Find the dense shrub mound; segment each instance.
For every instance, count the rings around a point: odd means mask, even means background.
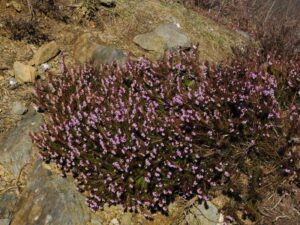
[[[263,64],[255,62],[242,65],[235,61],[228,66],[222,65],[213,66],[200,62],[196,53],[198,49],[193,49],[189,52],[179,51],[168,55],[161,61],[154,63],[146,59],[141,59],[137,62],[129,61],[122,69],[116,65],[104,65],[98,69],[90,65],[79,68],[69,69],[62,63],[62,75],[49,75],[49,80],[36,86],[36,103],[49,113],[49,121],[42,126],[42,131],[31,136],[41,150],[42,158],[46,161],[54,161],[61,170],[64,177],[69,171],[75,177],[79,190],[88,192],[87,204],[94,210],[100,209],[106,204],[122,204],[126,209],[135,211],[139,209],[167,212],[167,205],[178,195],[188,199],[197,195],[200,200],[209,200],[210,190],[220,189],[235,197],[254,201],[250,196],[275,180],[284,179],[286,183],[299,182],[299,153],[294,145],[298,143],[299,125],[299,113],[297,105],[299,101],[300,65],[292,61],[286,64],[276,61]],[[243,187],[239,179],[246,175],[251,187]],[[240,191],[245,188],[250,192],[244,196]]]

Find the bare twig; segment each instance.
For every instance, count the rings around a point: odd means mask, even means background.
[[[282,216],[278,216],[272,221],[275,222],[280,219],[286,218],[290,219],[290,217],[286,215],[280,215]]]

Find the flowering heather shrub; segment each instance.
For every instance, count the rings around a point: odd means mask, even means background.
[[[296,143],[289,141],[299,133],[299,113],[295,99],[293,106],[288,102],[282,103],[295,94],[299,103],[299,85],[300,75],[298,66],[294,66],[282,75],[287,76],[283,78],[269,71],[271,64],[266,69],[255,62],[244,66],[235,61],[228,66],[222,65],[211,66],[200,62],[196,53],[198,49],[193,49],[189,52],[180,51],[166,55],[164,59],[156,63],[143,58],[137,62],[129,61],[122,69],[116,65],[104,65],[99,68],[88,65],[70,70],[62,63],[62,75],[50,75],[47,82],[38,84],[36,88],[36,103],[48,112],[49,121],[43,125],[40,133],[32,134],[33,140],[41,150],[42,158],[46,161],[54,161],[61,170],[63,176],[70,172],[75,177],[79,190],[89,193],[86,203],[93,210],[103,209],[104,204],[122,204],[126,210],[136,211],[140,209],[167,213],[167,207],[177,194],[187,199],[196,196],[201,200],[209,200],[209,191],[213,188],[220,188],[234,194],[239,194],[236,182],[243,173],[249,176],[252,190],[270,181],[269,176],[257,172],[266,164],[274,169],[271,173],[297,182],[299,169],[297,162],[299,155],[293,146]]]

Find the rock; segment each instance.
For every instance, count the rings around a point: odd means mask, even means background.
[[[11,173],[17,178],[19,176],[20,172],[24,166],[32,161],[32,144],[31,139],[29,136],[29,132],[33,131],[37,131],[42,123],[42,119],[41,115],[37,114],[32,108],[29,111],[19,123],[17,127],[9,132],[3,137],[0,140],[1,145],[0,150],[0,164],[2,165]]]
[[[51,41],[51,42],[45,44],[40,47],[34,55],[32,59],[29,63],[31,65],[40,65],[40,64],[48,62],[48,61],[56,56],[57,56],[60,51],[60,50],[56,42],[55,41]]]
[[[138,35],[134,38],[134,42],[144,49],[149,51],[162,52],[166,49],[166,44],[164,38],[155,34],[154,32],[149,32],[151,33],[141,34],[143,35]]]
[[[250,40],[252,39],[249,33],[242,30],[237,29],[236,32],[239,34],[248,41],[252,41]]]
[[[115,7],[116,5],[116,1],[114,0],[100,0],[100,4],[107,7]]]
[[[16,61],[13,66],[14,72],[15,77],[18,82],[23,83],[30,82],[34,82],[34,81],[36,77],[36,69],[33,67],[29,65],[26,65],[20,62]]]
[[[154,30],[154,32],[165,39],[167,47],[167,49],[170,49],[180,47],[188,47],[190,46],[190,42],[189,39],[177,25],[171,23],[169,24],[163,24],[158,27]]]
[[[28,182],[23,192],[15,214],[10,225],[66,225],[86,225],[90,220],[89,209],[84,203],[84,197],[77,191],[73,181],[62,177],[48,169],[39,159],[34,166],[32,172],[29,176]]]
[[[113,63],[111,62],[115,61],[120,65],[124,64],[127,58],[126,54],[120,49],[118,49],[114,47],[109,47],[97,44],[90,39],[92,39],[92,35],[88,33],[85,33],[79,37],[75,43],[73,54],[74,58],[77,63],[82,63],[80,64],[86,63],[91,61],[97,65],[108,63]]]
[[[189,47],[190,43],[189,39],[177,25],[172,23],[166,23],[168,24],[163,24],[159,26],[153,31],[148,33],[142,34],[136,36],[133,41],[138,45],[144,49],[146,50],[158,52],[160,53],[165,51],[166,50],[171,50],[178,47]]]
[[[207,206],[206,208],[206,204],[202,203],[202,204],[195,203],[192,207],[186,214],[185,218],[178,224],[183,225],[188,224],[191,225],[199,225],[197,224],[206,225],[221,225],[224,221],[224,217],[223,215],[218,213],[218,209],[211,202],[207,202]]]
[[[42,63],[44,64],[41,64],[40,69],[44,72],[50,69],[51,67],[52,66],[46,63]]]
[[[9,78],[8,82],[10,89],[15,89],[18,85],[18,83],[16,79],[12,77],[10,78]]]
[[[115,218],[113,218],[110,223],[109,225],[120,225],[119,221]]]
[[[4,223],[5,221],[9,221],[8,225],[9,224],[11,220],[14,212],[16,208],[16,205],[18,201],[18,198],[15,192],[5,192],[4,194],[0,195],[0,224],[6,224]]]
[[[11,1],[11,2],[6,4],[7,8],[8,7],[12,6],[17,12],[21,12],[22,8],[20,4],[15,1]]]
[[[21,115],[25,114],[28,110],[23,103],[22,103],[18,101],[14,102],[13,101],[11,112],[12,114]]]
[[[9,219],[0,219],[0,224],[3,225],[10,225],[11,220]]]
[[[91,59],[94,64],[98,65],[102,64],[106,64],[106,63],[110,64],[115,61],[118,63],[116,64],[123,65],[125,62],[127,57],[123,51],[119,49],[112,47],[108,47],[100,45],[97,45],[94,51]]]
[[[132,223],[132,213],[124,213],[121,218],[120,221],[121,225],[131,225]]]

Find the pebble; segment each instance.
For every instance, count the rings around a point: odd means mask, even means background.
[[[14,72],[14,73],[16,80],[22,83],[30,82],[34,82],[36,77],[36,69],[33,67],[29,65],[27,65],[23,63],[16,61],[13,66]]]
[[[12,6],[17,12],[21,12],[22,8],[20,4],[19,3],[15,1],[11,1],[11,2],[6,4],[6,7],[8,7]]]
[[[24,104],[18,101],[14,102],[13,102],[11,111],[13,114],[20,115],[24,115],[28,110]]]
[[[44,72],[50,69],[52,67],[47,63],[43,63],[42,65],[41,63],[40,69]]]
[[[111,220],[110,225],[120,225],[119,221],[115,218]]]
[[[116,5],[116,1],[114,0],[100,0],[100,2],[103,6],[110,7],[115,7]]]
[[[18,85],[18,83],[16,79],[12,77],[10,78],[9,78],[8,82],[11,89],[15,89]]]
[[[40,47],[34,55],[32,59],[29,63],[31,65],[40,65],[47,62],[53,58],[57,56],[60,51],[60,49],[56,42],[55,41],[51,41],[51,42],[45,44]]]

